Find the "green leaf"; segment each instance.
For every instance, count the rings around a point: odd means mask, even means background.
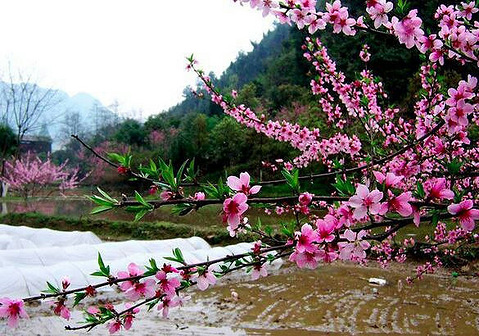
[[[333,184],[333,185],[342,197],[343,196],[349,196],[354,194],[355,193],[355,189],[353,184],[352,183],[348,178],[342,179],[341,176],[337,175],[335,181],[337,182]]]
[[[151,258],[149,259],[150,265],[150,266],[153,270],[154,269],[158,270],[157,264],[155,259]]]
[[[90,275],[95,276],[100,276],[109,277],[110,275],[110,266],[105,266],[105,265],[102,258],[100,253],[98,253],[98,262],[99,268],[100,270],[95,272]]]
[[[173,250],[173,254],[179,261],[180,262],[184,264],[185,264],[185,261],[182,253],[180,249],[181,248],[176,248]]]
[[[80,303],[86,296],[87,295],[86,292],[78,292],[76,293],[75,294],[75,295],[73,307],[74,307]]]
[[[179,262],[177,258],[175,257],[163,257],[163,259],[164,259],[175,262]]]
[[[185,168],[187,163],[188,163],[188,160],[186,160],[181,166],[178,171],[176,177],[176,183],[175,187],[176,187],[175,191],[177,191],[180,184],[182,180],[182,178],[183,172]]]
[[[60,292],[60,289],[56,287],[49,282],[47,280],[47,285],[48,289],[41,292],[46,293],[56,294]]]
[[[102,258],[100,253],[98,253],[98,263],[100,270],[104,270],[105,269],[105,265]]]
[[[258,216],[256,224],[253,224],[253,229],[257,230],[261,230],[262,226],[262,223],[260,218]]]
[[[178,204],[173,207],[171,211],[172,213],[180,216],[184,216],[191,212],[195,207],[194,205],[187,203],[183,203],[185,204]]]
[[[170,160],[170,165],[168,165],[160,158],[158,158],[159,166],[161,173],[161,175],[166,183],[168,184],[168,188],[172,187],[172,184],[174,184],[173,172],[172,171],[171,162]]]
[[[218,188],[209,182],[208,183],[208,184],[202,186],[203,190],[207,195],[210,198],[216,198],[221,199],[220,192],[219,194]]]
[[[91,196],[88,196],[89,199],[96,204],[100,205],[101,206],[112,206],[113,204],[113,203],[105,199],[95,195]]]
[[[125,164],[125,159],[122,155],[115,153],[107,153],[108,158],[111,160],[117,161],[120,165],[127,167]]]
[[[158,298],[153,301],[147,304],[148,308],[147,312],[148,310],[148,312],[155,307],[158,303],[160,299],[161,298]]]
[[[136,190],[135,193],[135,200],[141,204],[146,208],[153,208],[153,206],[144,200],[144,199]]]
[[[196,179],[197,175],[199,171],[195,171],[195,159],[193,158],[190,162],[188,169],[187,167],[186,176],[187,174],[186,179],[189,182],[194,182]]]
[[[287,183],[291,188],[295,192],[299,193],[299,170],[295,169],[291,172],[283,168],[281,172],[285,179]]]
[[[424,199],[426,197],[424,188],[421,182],[418,181],[417,183],[417,187],[416,196],[421,199]]]
[[[463,163],[457,159],[455,159],[448,164],[447,163],[447,168],[448,172],[452,175],[455,175],[459,173]]]
[[[144,209],[139,211],[139,212],[136,213],[134,220],[134,222],[137,222],[142,219],[145,215],[151,211],[151,209],[147,208],[149,209]]]
[[[89,275],[96,276],[101,276],[101,277],[105,276],[103,272],[99,271],[96,271],[92,273]]]
[[[97,214],[103,212],[108,211],[114,208],[113,206],[99,206],[94,208],[90,211],[91,216],[92,215]]]
[[[146,276],[150,276],[156,274],[159,270],[158,266],[157,265],[156,260],[152,258],[150,258],[149,261],[150,265],[144,267],[148,270],[143,274]]]

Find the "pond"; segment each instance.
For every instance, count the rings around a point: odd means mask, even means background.
[[[66,198],[57,198],[28,201],[10,201],[2,202],[2,214],[17,213],[35,212],[51,216],[63,216],[75,218],[79,218],[106,219],[114,221],[133,221],[134,215],[121,209],[95,215],[88,214],[95,206],[92,202],[84,198],[72,197]],[[142,220],[145,222],[155,222],[160,221],[193,225],[201,227],[223,227],[221,215],[221,205],[213,205],[201,208],[197,211],[184,216],[179,216],[171,213],[172,207],[166,206],[156,210],[152,213],[146,215]],[[278,222],[291,220],[295,217],[291,215],[284,215],[280,217],[273,214],[272,216],[266,216],[264,210],[256,208],[249,208],[248,215],[252,221],[260,217],[263,224],[268,225],[277,224]]]

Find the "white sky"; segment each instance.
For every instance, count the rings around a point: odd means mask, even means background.
[[[35,75],[41,84],[65,91],[71,95],[82,91],[91,94],[107,106],[116,99],[120,104],[119,110],[125,112],[132,109],[143,109],[143,117],[157,113],[181,101],[184,87],[195,83],[195,76],[185,71],[186,57],[193,53],[205,71],[213,71],[219,76],[235,58],[240,50],[249,51],[251,47],[250,41],[258,41],[272,26],[272,18],[262,18],[261,13],[247,6],[243,7],[231,0],[80,0],[0,0],[0,73],[5,74],[9,62],[16,68]]]

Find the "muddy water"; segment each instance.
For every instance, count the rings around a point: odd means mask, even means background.
[[[173,309],[168,320],[163,319],[156,310],[148,313],[141,311],[131,331],[118,333],[122,335],[272,335],[276,336],[305,335],[411,335],[479,335],[479,278],[473,278],[453,280],[448,274],[429,276],[410,287],[404,284],[401,291],[398,281],[411,274],[413,268],[409,265],[387,271],[372,267],[362,268],[351,265],[338,264],[313,271],[300,272],[294,268],[284,267],[268,277],[257,281],[242,282],[238,276],[222,279],[218,285],[204,292],[190,290],[191,300],[181,309]],[[68,335],[63,329],[64,321],[50,317],[42,317],[42,313],[36,312],[29,321],[22,322],[22,328],[14,333],[8,331],[6,335]],[[109,334],[103,325],[89,332],[75,332],[70,335],[104,335]],[[389,283],[385,286],[375,286],[368,283],[370,277],[385,278]],[[240,297],[235,301],[231,295],[233,289]],[[81,318],[80,312],[74,312],[75,319]]]
[[[361,268],[345,265],[338,265],[301,273],[296,270],[284,270],[259,282],[235,283],[216,288],[196,296],[202,298],[202,311],[209,311],[205,316],[205,321],[214,325],[227,325],[237,327],[252,335],[286,335],[335,334],[367,334],[473,335],[479,335],[479,279],[455,280],[446,276],[430,276],[412,286],[398,286],[398,280],[402,281],[411,270],[407,268],[397,271],[386,271],[375,268]],[[385,278],[389,284],[385,286],[371,286],[367,280],[371,277]],[[239,295],[239,301],[232,300],[230,290],[234,289]]]

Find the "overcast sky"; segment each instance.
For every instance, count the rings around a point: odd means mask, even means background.
[[[8,63],[24,72],[33,73],[41,84],[65,91],[72,95],[83,91],[96,97],[105,105],[109,105],[116,99],[120,104],[120,110],[125,112],[131,109],[143,109],[143,117],[164,110],[180,101],[184,87],[195,83],[194,74],[185,72],[186,58],[193,52],[205,71],[213,71],[219,75],[235,58],[240,50],[249,51],[251,47],[250,41],[259,41],[265,32],[272,28],[272,18],[262,18],[261,13],[228,0],[80,0],[0,0],[1,5],[0,20],[0,73],[5,74]]]

